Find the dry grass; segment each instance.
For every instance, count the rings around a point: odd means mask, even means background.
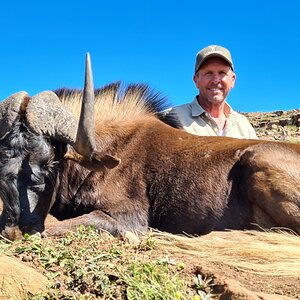
[[[183,236],[177,236],[166,233],[155,232],[154,236],[157,240],[158,247],[163,247],[173,253],[185,253],[191,256],[197,257],[200,261],[205,259],[208,262],[221,262],[245,271],[259,274],[272,275],[276,276],[281,275],[295,277],[300,277],[300,237],[294,234],[285,232],[270,232],[248,231],[230,231],[226,232],[213,232],[205,236],[192,238]]]

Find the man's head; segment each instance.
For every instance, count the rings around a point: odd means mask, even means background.
[[[201,50],[197,53],[195,67],[195,74],[196,74],[203,64],[210,58],[217,57],[221,58],[228,63],[232,70],[234,70],[232,59],[229,50],[221,46],[215,45],[211,45]]]
[[[230,53],[227,49],[219,46],[210,46],[200,51],[197,55],[194,78],[193,77],[195,84],[199,91],[199,95],[198,100],[201,106],[205,105],[205,108],[212,105],[219,105],[225,102],[227,96],[232,88],[234,87],[236,76],[233,70],[233,65]]]

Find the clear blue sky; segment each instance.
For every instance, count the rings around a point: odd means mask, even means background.
[[[228,97],[228,102],[238,111],[247,112],[300,109],[300,1],[296,0],[275,1],[253,0],[212,1],[192,0],[131,0],[57,1],[20,1],[2,0],[0,8],[1,41],[0,52],[0,99],[4,99],[16,91],[24,90],[33,95],[41,91],[66,86],[76,88],[82,87],[83,81],[85,52],[91,52],[95,86],[98,87],[117,80],[146,83],[169,98],[170,103],[175,105],[191,101],[197,92],[192,80],[195,56],[199,49],[211,44],[223,45],[231,50],[237,76],[236,85]]]

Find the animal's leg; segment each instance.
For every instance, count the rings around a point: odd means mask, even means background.
[[[123,224],[102,211],[96,210],[92,212],[84,215],[69,219],[61,221],[59,221],[50,217],[50,220],[47,216],[45,227],[46,227],[45,234],[48,236],[61,236],[68,231],[74,231],[78,226],[82,225],[89,226],[93,226],[98,229],[103,230],[108,232],[114,236],[122,236],[127,235],[127,232],[131,230]],[[147,228],[143,228],[140,232],[133,232],[136,234],[143,232],[145,232]]]
[[[254,222],[263,227],[271,227],[276,226],[289,228],[300,233],[300,155],[296,152],[283,145],[269,144],[262,144],[247,149],[241,157],[241,163],[243,167],[242,183],[241,188],[253,205]]]

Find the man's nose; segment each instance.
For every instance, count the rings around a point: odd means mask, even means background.
[[[221,81],[221,77],[220,74],[213,74],[212,81],[214,83],[219,83]]]

